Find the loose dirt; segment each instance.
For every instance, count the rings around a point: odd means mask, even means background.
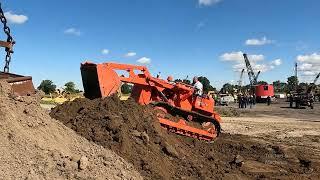
[[[216,112],[220,114],[220,116],[225,117],[238,117],[240,116],[240,112],[237,108],[233,107],[232,107],[216,106],[215,109]]]
[[[133,166],[128,163],[113,152],[93,143],[78,135],[72,130],[68,128],[61,123],[51,118],[47,112],[40,107],[38,96],[30,97],[16,97],[12,95],[10,86],[5,82],[0,81],[0,179],[142,179],[138,172],[134,170]]]
[[[78,99],[72,102],[68,102],[53,109],[50,115],[74,130],[79,134],[89,140],[112,150],[129,162],[136,168],[145,179],[262,179],[291,179],[295,178],[304,179],[320,179],[320,169],[319,153],[306,148],[302,146],[293,148],[288,144],[275,143],[275,142],[243,135],[224,133],[215,141],[210,143],[170,133],[161,128],[155,116],[152,108],[148,106],[141,106],[137,104],[130,99],[127,101],[121,101],[116,97],[108,97],[110,98],[92,100],[84,99]]]

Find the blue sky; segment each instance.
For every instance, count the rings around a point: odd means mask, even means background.
[[[75,81],[81,89],[80,63],[86,60],[97,62],[103,62],[114,61],[123,63],[138,64],[144,63],[154,75],[160,70],[164,78],[168,75],[179,78],[191,77],[195,75],[208,77],[214,87],[220,87],[227,82],[236,83],[243,65],[243,61],[240,55],[243,51],[249,54],[255,69],[263,71],[259,79],[271,82],[278,79],[284,81],[289,76],[293,74],[293,65],[295,61],[299,62],[299,72],[301,80],[310,81],[320,69],[319,37],[320,27],[320,1],[314,0],[267,0],[263,1],[251,0],[95,0],[48,0],[44,1],[34,0],[23,1],[19,0],[3,0],[2,5],[8,17],[13,35],[17,43],[11,65],[11,72],[33,76],[36,86],[44,79],[52,79],[59,87],[68,81]]]

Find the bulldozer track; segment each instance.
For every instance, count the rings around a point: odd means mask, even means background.
[[[178,115],[182,117],[187,120],[188,115],[194,116],[192,117],[197,120],[193,121],[196,122],[200,122],[198,123],[208,122],[212,122],[215,127],[216,133],[218,137],[221,132],[221,127],[219,122],[214,118],[213,117],[204,115],[194,111],[190,111],[184,110],[178,107],[175,107],[165,102],[152,102],[151,104],[154,106],[162,107],[166,109],[170,114],[174,115]]]

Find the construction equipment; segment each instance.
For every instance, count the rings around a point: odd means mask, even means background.
[[[313,82],[313,83],[310,84],[307,90],[307,93],[311,93],[316,87],[316,83],[318,80],[320,76],[320,73],[318,73],[318,74],[315,78]]]
[[[0,80],[5,80],[11,85],[13,93],[17,95],[30,95],[35,93],[35,90],[32,81],[32,77],[19,75],[17,74],[9,73],[9,67],[11,60],[11,56],[13,52],[13,46],[15,43],[12,36],[11,35],[11,31],[9,27],[7,25],[7,20],[5,16],[0,3],[0,19],[3,25],[3,30],[7,37],[7,41],[0,41],[0,47],[4,47],[6,52],[5,61],[5,65],[2,73],[0,70]]]
[[[179,82],[175,82],[164,80],[159,78],[153,77],[145,66],[139,66],[126,64],[112,63],[107,63],[97,64],[86,62],[81,64],[81,72],[84,91],[84,96],[90,99],[107,97],[115,94],[121,85],[122,82],[134,84],[133,85],[131,96],[138,103],[142,105],[152,104],[158,112],[158,119],[162,127],[163,127],[172,132],[183,135],[203,140],[212,140],[218,136],[221,130],[220,124],[221,120],[220,116],[214,110],[214,100],[208,96],[197,96],[193,94],[194,90],[192,86]],[[188,125],[189,124],[203,125],[200,128]],[[126,73],[126,75],[117,75],[121,72]],[[168,114],[172,115],[171,118],[167,118]],[[176,117],[181,117],[182,119],[177,120]]]
[[[243,54],[243,55],[247,69],[248,76],[250,81],[250,84],[253,88],[253,86],[257,85],[257,79],[260,73],[260,70],[257,75],[257,77],[255,74],[249,60],[247,56],[247,54]]]
[[[295,107],[298,108],[302,108],[300,107],[306,106],[310,107],[312,109],[314,108],[314,104],[315,98],[313,92],[316,86],[316,83],[320,76],[320,72],[315,78],[312,84],[311,82],[306,91],[302,91],[298,89],[298,85],[297,83],[298,81],[296,81],[295,87],[295,91],[293,92],[291,92],[289,99],[291,109],[293,107],[293,103],[295,103]],[[297,78],[298,72],[297,74],[298,68],[297,63],[295,63],[295,76],[297,80],[298,80],[298,76]]]
[[[238,86],[241,87],[243,84],[243,76],[245,69],[242,69],[240,76],[240,78],[238,82]]]
[[[253,93],[256,97],[256,101],[259,102],[264,102],[266,101],[268,97],[273,97],[274,95],[274,89],[273,85],[267,84],[258,84],[258,82],[257,80],[261,72],[259,70],[256,76],[255,74],[249,60],[247,56],[247,54],[243,54],[243,55],[247,69],[248,75],[250,82],[251,90],[250,90],[252,95]]]

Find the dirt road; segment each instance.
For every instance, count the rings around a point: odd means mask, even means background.
[[[241,117],[224,117],[223,125],[223,130],[228,133],[235,134],[240,134],[249,135],[255,137],[273,137],[277,139],[283,139],[291,137],[314,136],[320,136],[320,104],[316,104],[315,109],[305,108],[307,109],[296,109],[288,108],[288,103],[283,101],[277,103],[270,106],[263,104],[258,104],[253,108],[241,109],[235,108],[239,113]],[[233,107],[237,107],[234,104]]]
[[[282,151],[286,152],[287,156],[290,156],[290,152],[295,152],[299,155],[303,155],[311,163],[320,163],[320,107],[317,103],[315,109],[305,108],[307,109],[295,109],[287,108],[288,104],[285,102],[279,102],[268,106],[264,104],[259,104],[252,109],[239,109],[240,117],[224,117],[222,126],[224,133],[247,135],[250,139],[254,140],[258,143],[269,144],[280,147]]]

